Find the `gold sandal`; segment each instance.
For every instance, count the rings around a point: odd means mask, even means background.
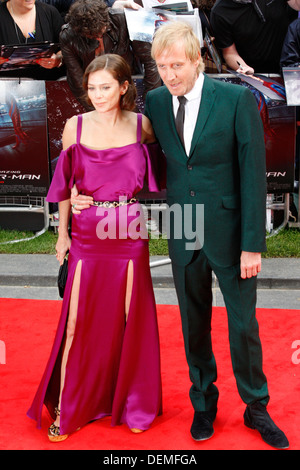
[[[48,430],[48,437],[51,442],[60,442],[65,440],[68,438],[69,434],[60,435],[60,427],[55,425],[56,424],[52,423]],[[60,416],[60,410],[57,408],[55,408],[55,412],[56,416]]]

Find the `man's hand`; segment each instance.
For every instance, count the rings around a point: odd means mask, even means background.
[[[236,72],[247,75],[253,75],[254,73],[254,69],[246,64],[242,65],[240,64]]]
[[[257,275],[261,270],[261,253],[248,252],[242,251],[240,260],[241,278],[246,279],[246,278],[250,278]]]
[[[225,61],[229,68],[238,72],[238,73],[242,73],[248,75],[253,75],[254,73],[254,69],[246,63],[243,59],[239,54],[234,43],[232,45],[226,48],[222,49],[223,56]]]
[[[88,209],[93,203],[93,197],[89,196],[78,194],[78,191],[76,185],[74,185],[71,191],[71,197],[70,199],[72,207],[72,212],[75,214],[80,214],[81,210]]]

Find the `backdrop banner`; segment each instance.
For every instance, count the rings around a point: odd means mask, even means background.
[[[1,80],[0,97],[0,195],[28,195],[45,197],[62,147],[61,138],[64,124],[72,115],[86,112],[72,94],[66,81],[35,81],[23,80]],[[228,81],[234,84],[248,87],[256,98],[264,128],[266,152],[266,173],[268,193],[282,193],[293,192],[294,183],[296,127],[295,108],[287,105],[281,94],[285,92],[281,78],[272,79],[259,76],[257,87],[238,76],[225,76],[221,74],[212,76],[217,79]],[[137,112],[144,112],[143,94],[144,90],[142,77],[134,80],[138,89]],[[142,193],[142,199],[165,199],[165,192],[157,194],[149,193],[145,187]],[[278,93],[278,99],[269,97],[271,92]],[[263,89],[270,90],[269,95],[263,94]]]
[[[296,127],[296,116],[295,107],[286,105],[285,89],[282,77],[268,77],[261,75],[250,76],[250,77],[240,74],[235,74],[236,76],[223,78],[222,74],[216,78],[242,86],[248,87],[256,99],[260,115],[263,123],[266,153],[266,166],[267,192],[270,194],[281,193],[289,193],[294,191],[295,165]]]
[[[45,197],[49,187],[49,165],[47,123],[47,111],[45,81],[21,80],[0,80],[0,95],[0,195],[7,196],[34,196]]]

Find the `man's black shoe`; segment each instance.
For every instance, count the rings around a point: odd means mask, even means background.
[[[286,449],[290,446],[288,440],[285,435],[275,424],[267,411],[266,406],[258,402],[255,403],[247,406],[244,415],[244,424],[249,428],[258,430],[262,438],[266,443],[275,448],[282,449]]]
[[[216,412],[205,411],[199,412],[195,411],[193,422],[191,428],[191,435],[193,439],[197,441],[201,441],[209,439],[213,436],[214,432],[213,426],[213,422],[216,416]]]

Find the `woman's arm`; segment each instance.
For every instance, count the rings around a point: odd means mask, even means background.
[[[69,222],[71,210],[70,199],[69,199],[59,202],[59,217],[58,240],[56,246],[56,256],[61,266],[65,256],[71,245],[71,241],[68,230],[69,226]],[[68,120],[65,125],[62,138],[63,147],[64,151],[66,149],[76,142],[77,120],[77,116],[74,116]]]
[[[143,114],[142,123],[142,143],[152,143],[156,141],[156,138],[153,130],[152,125],[149,119],[144,115]]]
[[[70,199],[63,201],[59,202],[59,219],[58,240],[56,246],[56,256],[61,266],[65,256],[71,245],[71,240],[69,236],[68,230],[70,214],[71,207],[70,204]]]

